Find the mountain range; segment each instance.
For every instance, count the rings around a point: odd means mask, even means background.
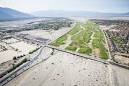
[[[31,13],[35,16],[46,17],[72,17],[70,16],[79,17],[120,17],[123,16],[121,17],[125,16],[123,17],[127,16],[125,17],[129,16],[129,13],[108,13],[98,12],[84,11],[59,11],[53,10],[50,10],[46,11],[39,11]]]
[[[129,13],[107,13],[97,12],[83,11],[67,11],[55,10],[41,11],[34,12],[30,14],[24,13],[10,8],[6,8],[0,7],[0,21],[10,20],[23,19],[38,17],[107,17],[105,18],[112,17],[129,17]]]
[[[32,18],[33,16],[29,14],[18,11],[10,8],[6,8],[0,7],[0,21],[10,20],[23,19],[28,18]]]

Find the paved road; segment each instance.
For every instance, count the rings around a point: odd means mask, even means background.
[[[88,59],[83,58],[79,58],[79,56],[77,56],[67,53],[59,51],[55,51],[57,52],[48,59],[48,60],[25,72],[21,75],[17,77],[13,80],[5,85],[6,86],[110,86],[109,76],[108,72],[108,68],[107,68],[106,64],[100,63],[99,62]]]
[[[31,55],[29,56],[32,58],[31,60],[17,68],[18,68],[0,79],[0,86],[1,86],[9,82],[11,80],[20,74],[29,69],[30,67],[34,66],[36,64],[48,58],[47,57],[50,57],[48,55],[50,55],[51,49],[48,51],[47,52],[45,51],[46,49],[44,49],[44,47],[43,47],[39,50]],[[44,54],[44,56],[41,55]],[[49,54],[47,54],[49,52]],[[45,53],[45,54],[44,53]],[[46,56],[45,56],[46,55]]]
[[[32,67],[30,70],[26,71],[12,80],[12,81],[5,85],[8,86],[54,86],[87,86],[85,85],[94,86],[92,85],[99,86],[129,86],[129,75],[128,70],[114,65],[107,65],[107,62],[93,58],[90,58],[93,56],[85,56],[75,53],[63,50],[49,46],[45,46],[46,49],[44,49],[38,54],[39,55],[30,61],[31,62],[37,61],[34,63],[41,62],[41,60],[47,59],[52,51],[51,50],[50,48],[55,48],[53,49],[59,50],[59,52],[51,57],[51,58],[46,61],[42,63],[37,65],[36,67]],[[19,71],[25,70],[27,69],[23,68]],[[81,68],[85,70],[82,71],[81,70]],[[11,78],[15,77],[15,75],[11,75],[14,76]],[[77,58],[79,57],[84,57],[82,58]],[[79,70],[80,71],[82,72],[80,74]],[[86,68],[86,72],[85,69],[85,67]],[[111,70],[108,69],[111,68]],[[111,82],[114,81],[116,82]],[[17,74],[16,72],[15,74]],[[86,58],[88,59],[85,59]],[[63,75],[60,75],[61,74]],[[33,83],[30,83],[31,82]],[[51,82],[53,83],[50,83]]]
[[[101,62],[96,61],[88,59],[82,58],[79,56],[65,52],[59,51],[55,51],[54,55],[53,55],[46,61],[39,64],[34,67],[33,67],[27,71],[26,71],[12,80],[12,81],[6,84],[5,86],[54,86],[52,85],[57,86],[95,86],[128,86],[129,84],[129,71],[120,67],[114,65],[110,65],[104,64]],[[51,49],[46,47],[46,49],[43,49],[42,53],[39,56],[39,58],[49,57],[50,53],[51,53]],[[110,68],[111,70],[108,69]]]

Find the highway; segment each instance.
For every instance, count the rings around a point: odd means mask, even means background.
[[[129,67],[126,67],[122,65],[108,61],[102,60],[93,56],[92,56],[81,54],[75,52],[67,51],[53,46],[47,45],[49,44],[44,45],[40,43],[38,43],[42,45],[41,49],[40,49],[29,56],[30,57],[33,59],[29,59],[31,60],[27,62],[22,65],[15,70],[10,73],[7,74],[7,75],[0,79],[0,86],[2,86],[6,84],[11,81],[11,80],[15,78],[24,72],[40,63],[41,63],[46,60],[51,56],[52,52],[55,53],[55,51],[59,51],[60,53],[64,53],[72,55],[76,58],[77,57],[81,58],[80,59],[82,58],[93,61],[93,64],[95,60],[95,63],[100,64],[98,63],[102,64],[101,63],[105,65],[109,66],[110,70],[109,69],[110,74],[110,76],[109,74],[111,80],[110,80],[112,84],[111,86],[122,86],[120,85],[125,84],[125,86],[129,86],[126,84],[128,84],[128,80],[125,81],[125,83],[122,83],[120,78],[118,76],[120,72],[120,77],[124,78],[122,73],[124,72],[127,74],[128,74],[126,69],[127,69],[129,69]],[[116,70],[121,70],[119,72]],[[129,76],[125,76],[126,78]],[[124,69],[123,68],[127,68],[125,69]],[[48,48],[46,49],[44,48]],[[122,69],[123,69],[122,71],[121,69]],[[116,74],[117,72],[117,76]],[[49,48],[49,51],[48,49]],[[45,51],[46,50],[48,51]],[[110,58],[111,60],[111,57]]]
[[[47,59],[49,56],[46,56],[46,58],[43,54],[43,56],[42,55],[44,52],[43,48],[44,50],[45,46],[44,47],[45,44],[48,45],[45,43],[44,45],[41,41],[35,40],[37,41],[33,41],[37,43],[35,44],[38,44],[42,46],[43,47],[39,50],[35,52],[29,57],[33,58],[29,61],[23,64],[19,67],[17,68],[13,71],[4,76],[5,77],[0,78],[0,86],[3,86],[4,85],[13,79],[17,76],[21,74],[25,71],[37,64]],[[33,43],[32,42],[32,40],[27,40],[22,38],[18,38],[17,36],[7,33],[8,36],[11,36],[17,39],[22,40],[29,42]],[[65,33],[64,32],[57,37],[57,38],[61,35]],[[71,30],[72,28],[70,28],[67,32]],[[48,51],[50,56],[50,52],[48,50],[47,54],[48,53]],[[73,28],[74,25],[76,24],[72,25]],[[43,58],[39,58],[42,57],[45,57]],[[49,42],[48,40],[47,42]],[[50,50],[51,52],[51,49]]]
[[[39,64],[25,72],[21,75],[17,77],[10,82],[5,85],[6,86],[77,86],[75,85],[80,86],[101,86],[101,85],[105,86],[109,86],[108,70],[106,64],[105,64],[95,61],[89,59],[81,58],[78,56],[69,53],[61,52],[63,51],[58,51],[56,50],[52,56],[50,58],[43,62]]]
[[[52,54],[51,56],[52,52],[55,54],[57,51],[60,52],[72,55],[76,58],[76,57],[80,57],[77,59],[81,58],[79,59],[88,59],[84,61],[90,60],[98,64],[101,64],[106,65],[111,69],[108,71],[110,75],[109,75],[111,80],[110,80],[113,85],[110,86],[118,86],[116,85],[120,86],[117,84],[124,84],[120,81],[121,79],[119,79],[118,75],[117,75],[116,74],[117,70],[121,69],[125,70],[126,74],[127,73],[126,71],[128,70],[124,69],[123,68],[116,65],[110,63],[110,62],[97,59],[93,58],[92,56],[92,59],[90,55],[90,57],[85,55],[83,55],[76,53],[68,51],[63,50],[49,45],[44,45],[42,48],[30,56],[34,59],[32,59],[28,62],[24,64],[19,67],[14,71],[13,72],[8,74],[7,78],[4,78],[3,82],[0,84],[0,86],[3,86],[4,85],[13,79],[21,74],[34,66],[35,66],[40,63],[43,64],[42,62],[48,59],[48,57],[53,56]],[[117,73],[119,74],[120,73],[121,77],[124,78],[124,77],[122,77],[123,74],[121,73],[123,72],[125,71],[119,70],[122,71],[122,72],[119,72]],[[129,83],[125,82],[128,83],[124,86],[128,86],[126,85]],[[47,55],[44,54],[48,53],[47,54]],[[127,76],[125,77],[126,79],[127,77]],[[120,80],[118,81],[117,81],[118,79]],[[115,74],[114,72],[115,70]],[[47,50],[48,49],[50,50]],[[46,50],[48,51],[45,51]]]
[[[14,78],[21,74],[30,68],[39,63],[42,62],[42,61],[47,59],[47,57],[50,57],[48,56],[46,57],[41,59],[40,56],[41,58],[41,54],[46,53],[42,50],[47,47],[48,48],[52,49],[53,50],[53,49],[56,50],[67,53],[81,57],[92,60],[106,64],[107,64],[107,62],[93,58],[91,58],[91,56],[82,55],[77,53],[72,52],[63,50],[52,46],[46,45],[42,47],[40,47],[42,48],[32,54],[31,57],[33,59],[29,59],[31,60],[27,62],[22,65],[15,70],[10,73],[9,73],[0,79],[0,86],[2,86],[9,82],[10,81]],[[51,53],[50,51],[49,56]],[[40,61],[36,61],[39,60],[40,59]],[[55,51],[51,51],[53,52]]]
[[[18,76],[10,82],[5,85],[6,86],[63,86],[62,83],[64,83],[64,86],[69,86],[69,84],[71,84],[70,86],[73,86],[77,84],[77,86],[98,86],[128,86],[128,81],[129,83],[128,77],[129,79],[129,74],[128,70],[118,66],[110,64],[108,65],[101,62],[96,61],[84,58],[83,58],[79,56],[64,52],[56,50],[55,50],[53,55],[48,59],[46,61],[42,62],[34,67],[31,68],[27,71]],[[43,57],[44,55],[45,54],[40,55]],[[106,81],[106,85],[104,84]],[[110,81],[112,82],[109,82]],[[80,85],[79,84],[80,82]],[[113,84],[110,84],[111,83]]]
[[[23,64],[19,67],[17,68],[13,71],[4,76],[5,77],[0,78],[0,86],[2,86],[9,82],[10,81],[14,78],[22,73],[30,68],[43,61],[47,59],[47,57],[43,58],[40,58],[40,56],[44,51],[42,50],[46,47],[42,46],[44,47],[40,47],[42,48],[32,54],[31,57],[32,59],[29,61]],[[39,59],[39,60],[38,61],[38,59]]]

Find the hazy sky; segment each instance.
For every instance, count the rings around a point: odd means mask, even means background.
[[[25,12],[29,13],[31,12],[43,10],[72,10],[77,11],[82,10],[91,11],[108,12],[129,12],[129,0],[0,0],[0,7],[7,7],[11,8]]]

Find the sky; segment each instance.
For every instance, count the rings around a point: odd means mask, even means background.
[[[6,7],[18,10],[24,12],[28,13],[44,10],[56,10],[73,11],[89,11],[98,12],[115,13],[120,13],[129,12],[129,0],[0,0],[0,7]]]

